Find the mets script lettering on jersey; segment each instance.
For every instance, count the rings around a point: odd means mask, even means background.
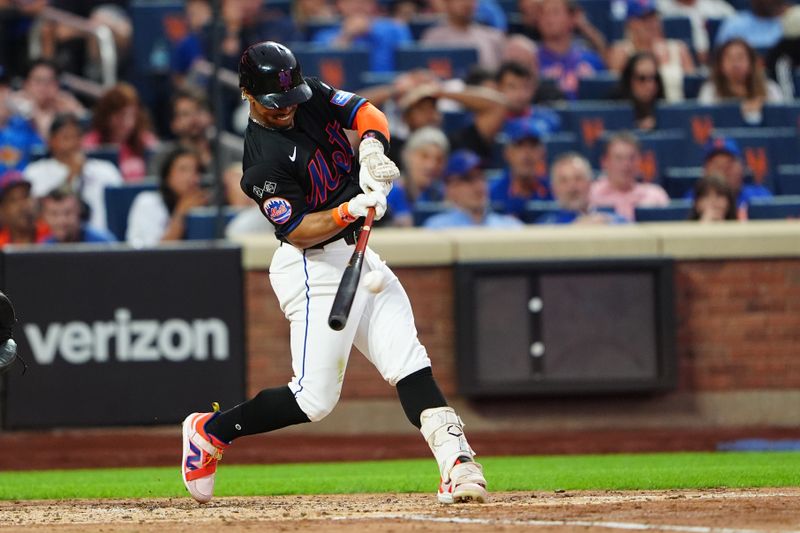
[[[332,151],[333,169],[327,163],[321,150],[317,149],[313,157],[308,164],[308,170],[310,181],[310,188],[305,201],[312,209],[326,201],[329,191],[335,190],[339,184],[341,177],[348,174],[352,167],[353,151],[338,121],[334,121],[327,124],[325,130],[328,135],[328,141],[338,149]]]
[[[290,203],[286,199],[279,197],[276,197],[266,200],[263,206],[264,211],[268,218],[276,224],[282,224],[289,220],[293,211]]]

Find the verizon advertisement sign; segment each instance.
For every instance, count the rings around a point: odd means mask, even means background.
[[[190,412],[209,409],[211,401],[218,401],[227,408],[244,400],[245,366],[241,258],[239,248],[222,246],[209,249],[188,245],[166,249],[146,250],[94,248],[68,249],[16,249],[2,253],[2,287],[14,300],[19,321],[14,333],[21,353],[31,367],[23,377],[17,368],[6,374],[3,426],[8,429],[83,426],[160,424],[178,423]]]

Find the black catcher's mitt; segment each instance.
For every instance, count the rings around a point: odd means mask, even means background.
[[[14,309],[10,299],[0,291],[0,374],[8,370],[13,363],[17,358],[17,347],[16,343],[13,339],[13,327],[16,321]]]

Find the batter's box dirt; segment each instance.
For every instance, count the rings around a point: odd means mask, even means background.
[[[493,494],[491,503],[484,505],[443,506],[436,503],[434,495],[406,494],[257,497],[247,498],[220,498],[202,507],[189,499],[22,501],[0,502],[0,532],[29,532],[36,531],[79,532],[97,531],[113,533],[140,532],[253,531],[405,532],[410,531],[509,531],[562,532],[659,531],[695,533],[800,532],[800,488],[783,489],[617,492],[518,492]]]

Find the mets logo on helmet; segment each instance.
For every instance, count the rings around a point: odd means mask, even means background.
[[[278,73],[279,82],[280,86],[283,91],[288,91],[291,87],[292,80],[291,71],[287,70],[283,70]]]
[[[276,224],[282,224],[288,221],[292,213],[292,208],[290,202],[283,198],[279,197],[274,197],[265,201],[263,205],[263,209],[267,217]]]

